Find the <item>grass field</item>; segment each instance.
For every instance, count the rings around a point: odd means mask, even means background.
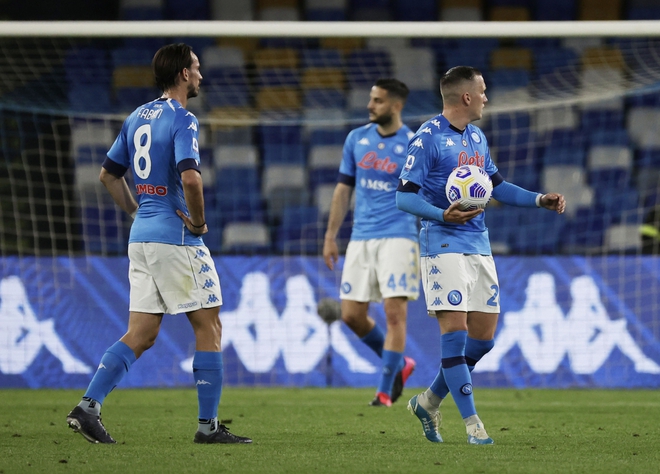
[[[253,445],[195,445],[192,440],[196,426],[196,393],[194,389],[118,390],[110,395],[103,409],[104,423],[118,445],[92,445],[66,427],[65,416],[82,394],[80,390],[0,390],[0,473],[54,472],[137,473],[231,472],[280,473],[431,473],[656,473],[660,471],[660,393],[654,391],[526,390],[478,390],[475,395],[480,414],[495,446],[467,446],[464,424],[450,398],[443,406],[442,444],[429,443],[423,436],[420,423],[406,411],[407,399],[417,391],[407,388],[402,399],[389,409],[366,406],[374,391],[365,389],[287,389],[227,387],[224,391],[219,415],[235,434],[253,437]]]

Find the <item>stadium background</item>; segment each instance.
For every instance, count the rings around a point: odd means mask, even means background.
[[[448,67],[467,63],[483,70],[491,101],[481,125],[490,141],[495,161],[506,178],[529,189],[564,192],[571,208],[566,217],[490,205],[486,215],[500,272],[502,315],[498,338],[509,321],[517,321],[510,350],[490,370],[475,374],[478,385],[529,387],[656,387],[660,385],[659,258],[643,254],[639,226],[658,201],[660,169],[660,66],[660,44],[656,38],[632,37],[451,38],[363,37],[345,38],[221,37],[133,37],[1,37],[0,136],[5,165],[0,171],[1,306],[0,386],[83,387],[90,377],[79,365],[65,370],[66,359],[92,368],[105,348],[122,334],[127,314],[126,241],[131,222],[115,207],[98,182],[98,169],[127,112],[156,96],[148,66],[155,50],[166,42],[186,40],[200,56],[204,78],[202,95],[189,104],[199,118],[209,234],[205,239],[220,266],[225,302],[223,313],[236,327],[225,327],[227,382],[242,385],[375,385],[377,361],[338,323],[327,329],[314,312],[320,298],[337,298],[338,274],[327,271],[318,256],[344,139],[348,130],[364,122],[369,86],[379,77],[396,76],[412,88],[403,118],[412,129],[442,109],[436,80]],[[29,11],[15,3],[1,2],[5,20],[170,20],[307,21],[567,21],[660,19],[660,2],[569,0],[417,1],[412,9],[404,0],[265,0],[246,2],[215,0],[130,0],[102,3],[92,12],[85,2],[35,2]],[[188,385],[192,381],[184,362],[191,355],[190,336],[179,318],[167,320],[157,346],[146,355],[165,368],[155,373],[145,361],[124,382],[130,386]],[[421,364],[410,384],[427,385],[439,363],[436,328],[418,301],[411,306],[408,348]],[[341,234],[344,246],[350,233],[350,214]],[[565,341],[578,332],[577,349],[570,350]],[[373,315],[383,322],[382,308],[374,306]]]

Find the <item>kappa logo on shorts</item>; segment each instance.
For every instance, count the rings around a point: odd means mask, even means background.
[[[196,253],[195,258],[202,258],[206,256],[206,254],[203,250],[199,249],[195,251],[197,252]]]
[[[473,389],[472,384],[468,383],[467,383],[460,388],[460,392],[464,395],[468,395],[472,394]]]
[[[434,275],[442,273],[441,272],[434,264],[431,269],[429,273],[430,275]]]
[[[462,301],[462,294],[457,290],[453,290],[449,292],[448,296],[448,300],[450,304],[455,306],[459,305]]]
[[[215,296],[217,295],[211,294],[208,299],[206,304],[214,303],[219,301],[219,299]]]
[[[207,264],[203,264],[200,269],[199,273],[205,273],[211,271],[211,269],[209,265]]]
[[[215,282],[211,279],[207,279],[204,284],[203,287],[205,289],[211,288],[211,287],[215,286]]]
[[[439,306],[443,305],[439,297],[436,297],[432,304],[432,306]]]
[[[341,285],[341,289],[344,294],[347,294],[351,292],[352,288],[350,284],[351,283],[345,282]]]

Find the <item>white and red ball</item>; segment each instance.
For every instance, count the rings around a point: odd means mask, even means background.
[[[446,194],[450,203],[459,202],[459,208],[462,210],[469,210],[485,208],[491,197],[493,187],[491,179],[484,169],[471,165],[466,165],[455,168],[448,178],[446,186]]]

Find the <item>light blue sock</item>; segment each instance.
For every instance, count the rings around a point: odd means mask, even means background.
[[[403,363],[403,353],[386,350],[383,350],[383,356],[382,354],[383,366],[378,391],[386,394],[391,397],[394,380]]]
[[[107,396],[121,380],[136,360],[135,354],[131,348],[121,341],[118,341],[109,348],[108,348],[102,358],[98,368],[90,383],[84,396],[86,398],[95,401],[101,406]]]
[[[442,371],[447,385],[463,419],[476,414],[476,410],[472,392],[472,383],[470,373],[467,366],[465,358],[465,348],[467,336],[467,331],[458,331],[442,335],[441,339],[442,343]]]
[[[223,376],[223,365],[222,352],[210,352],[196,351],[193,360],[193,374],[197,389],[199,409],[199,420],[209,421],[217,417],[222,390]]]
[[[494,340],[478,340],[468,337],[467,336],[465,351],[465,358],[469,371],[472,372],[476,364],[486,354],[494,347]],[[431,391],[440,398],[444,399],[449,392],[442,370],[441,366],[437,375],[430,387]]]
[[[375,352],[379,357],[383,358],[383,349],[385,338],[384,334],[380,328],[376,324],[374,327],[368,334],[361,338],[362,342],[363,342]]]

